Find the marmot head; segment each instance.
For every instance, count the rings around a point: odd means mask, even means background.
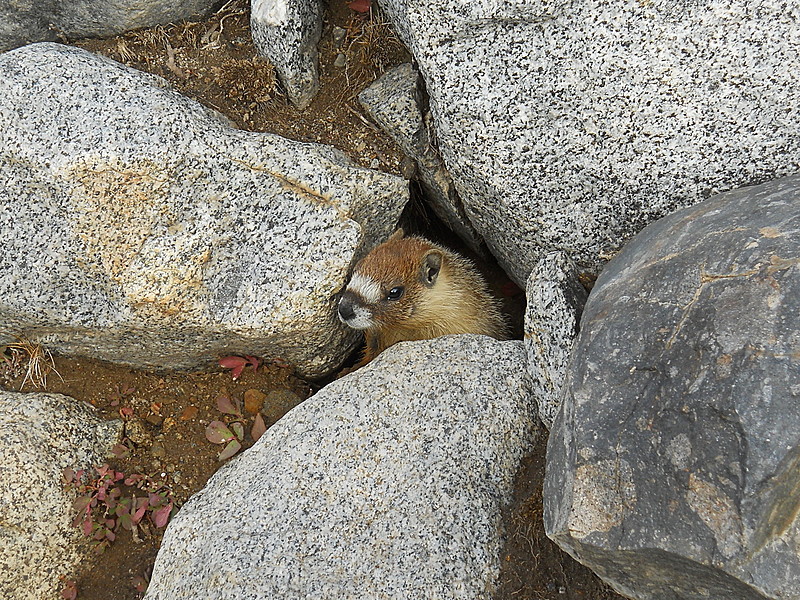
[[[352,328],[363,330],[381,329],[402,326],[409,327],[413,326],[415,316],[426,293],[436,286],[446,257],[441,248],[422,238],[414,237],[404,238],[403,230],[398,230],[384,243],[378,246],[357,264],[351,279],[339,302],[338,313],[340,320]]]

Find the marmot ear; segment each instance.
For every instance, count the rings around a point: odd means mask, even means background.
[[[429,250],[423,257],[419,275],[421,283],[427,287],[432,287],[435,283],[440,272],[443,258],[443,254],[440,250]]]
[[[399,240],[404,238],[405,234],[403,229],[402,228],[398,228],[388,239],[387,241],[394,241]]]

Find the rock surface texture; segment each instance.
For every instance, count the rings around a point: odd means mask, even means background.
[[[282,418],[252,448],[220,469],[203,489],[185,505],[168,526],[146,597],[150,600],[179,600],[202,597],[283,598],[489,599],[499,571],[501,540],[501,507],[510,500],[519,460],[532,446],[539,431],[525,369],[525,357],[522,342],[499,342],[483,336],[451,336],[428,341],[396,344],[365,367],[329,385]]]
[[[273,65],[280,80],[286,89],[290,101],[300,109],[308,106],[319,89],[318,60],[317,44],[322,30],[322,14],[319,0],[253,0],[251,4],[251,18],[250,22],[253,40],[259,54],[268,58]]]
[[[800,482],[800,195],[800,175],[722,194],[651,224],[614,259],[600,276],[586,306],[569,373],[567,394],[549,439],[544,514],[548,535],[625,595],[640,599],[800,599]]]
[[[5,330],[43,343],[53,352],[82,355],[149,368],[195,368],[232,352],[287,359],[308,377],[331,371],[353,343],[352,335],[335,319],[335,295],[346,280],[349,265],[393,231],[409,193],[402,179],[353,166],[344,155],[330,147],[293,142],[274,135],[237,131],[198,104],[164,87],[163,81],[79,49],[42,42],[0,55],[0,232],[5,242],[0,258],[0,322]]]
[[[68,0],[12,1],[5,0],[0,3],[0,52],[30,43],[41,41],[55,41],[62,37],[73,38],[112,36],[130,30],[178,21],[194,15],[207,13],[216,5],[221,3],[217,0],[184,0],[177,2],[170,0],[118,0],[111,2],[96,0],[82,0],[77,2]]]
[[[437,150],[432,146],[429,132],[430,122],[430,113],[424,106],[422,84],[418,70],[408,62],[389,71],[359,94],[358,99],[364,109],[397,143],[406,155],[415,162],[419,182],[431,207],[442,222],[460,237],[474,251],[482,254],[481,240],[467,218],[450,176]]]
[[[62,485],[62,472],[64,468],[86,469],[104,462],[122,433],[122,421],[106,421],[97,417],[93,408],[89,405],[61,395],[38,393],[16,393],[0,391],[0,535],[0,596],[5,600],[51,600],[58,597],[62,586],[59,577],[69,575],[80,560],[83,537],[78,528],[72,526],[74,496],[69,496]]]
[[[605,259],[645,225],[681,206],[688,206],[719,192],[795,173],[800,162],[800,83],[795,65],[800,64],[800,14],[793,5],[767,0],[617,2],[613,0],[573,0],[559,3],[525,0],[513,2],[458,0],[382,0],[381,5],[416,58],[426,83],[442,156],[471,222],[509,274],[522,286],[541,255],[556,248],[568,252],[582,268],[597,270]]]
[[[528,369],[531,376],[534,396],[537,400],[540,420],[550,430],[560,407],[571,350],[578,333],[581,314],[587,298],[587,292],[578,279],[578,271],[569,257],[564,252],[553,252],[546,255],[539,261],[530,275],[526,289],[527,304],[524,325],[525,346],[528,356]]]

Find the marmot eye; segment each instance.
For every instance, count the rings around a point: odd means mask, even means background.
[[[397,300],[403,296],[404,292],[404,287],[400,286],[391,289],[388,293],[386,297],[387,300]]]

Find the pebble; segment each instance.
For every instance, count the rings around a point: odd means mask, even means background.
[[[296,394],[290,390],[282,388],[278,388],[268,392],[261,412],[266,418],[267,425],[273,424],[277,421],[290,410],[301,403],[302,399]]]
[[[163,458],[167,455],[164,446],[158,440],[152,444],[151,449],[151,453],[153,457],[159,458]]]
[[[252,414],[258,413],[261,409],[267,397],[267,395],[256,389],[247,389],[244,394],[244,404],[245,412]]]
[[[343,43],[346,36],[346,29],[336,26],[333,27],[332,34],[333,40],[336,46],[337,47],[341,47]]]
[[[148,431],[146,426],[142,420],[138,418],[133,418],[125,423],[125,435],[131,442],[137,446],[148,445],[152,442],[152,434]]]

